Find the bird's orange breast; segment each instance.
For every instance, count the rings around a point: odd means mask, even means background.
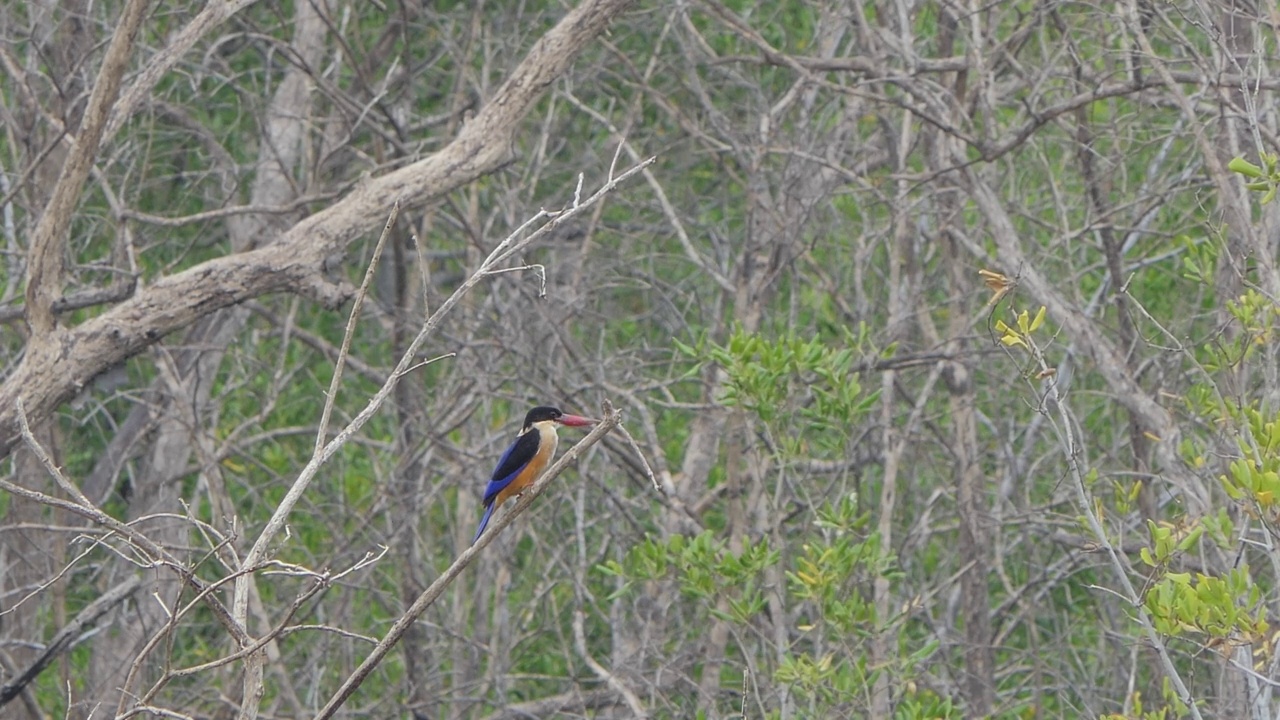
[[[522,493],[538,479],[550,464],[558,443],[556,432],[552,430],[548,432],[541,432],[539,448],[526,467],[512,480],[510,484],[498,493],[495,499],[495,504],[500,505],[508,499]]]

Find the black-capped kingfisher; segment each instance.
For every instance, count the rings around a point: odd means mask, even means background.
[[[597,421],[585,417],[567,414],[554,407],[540,406],[532,409],[527,413],[522,430],[500,459],[486,487],[483,499],[485,511],[473,540],[473,545],[483,533],[495,509],[503,504],[509,498],[518,496],[538,479],[551,463],[558,444],[557,425],[576,427],[591,425]]]

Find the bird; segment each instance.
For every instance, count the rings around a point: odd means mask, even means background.
[[[472,544],[479,540],[496,508],[502,505],[509,498],[518,496],[538,479],[550,464],[558,444],[557,426],[561,425],[573,427],[589,426],[597,422],[589,418],[565,413],[556,407],[538,406],[528,411],[521,431],[501,457],[485,489],[483,500],[485,511],[481,519]]]

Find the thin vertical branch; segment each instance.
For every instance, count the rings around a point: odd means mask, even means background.
[[[52,195],[42,214],[34,232],[28,261],[26,298],[27,314],[34,338],[48,334],[55,326],[53,304],[62,290],[65,258],[63,244],[82,190],[97,155],[110,110],[117,98],[123,75],[131,56],[134,38],[140,26],[148,4],[147,0],[130,0],[117,26],[94,84],[75,142],[63,167]]]
[[[1141,596],[1131,582],[1127,569],[1096,511],[1086,483],[1087,470],[1080,461],[1081,450],[1077,443],[1074,430],[1075,424],[1064,398],[1059,392],[1056,375],[1050,372],[1051,366],[1033,338],[1023,336],[1026,346],[1034,359],[1046,384],[1043,394],[1045,400],[1039,411],[1047,414],[1046,405],[1056,409],[1056,420],[1050,424],[1058,439],[1068,465],[1079,510],[1083,513],[1095,540],[1104,551],[1115,576],[1121,587],[1124,599],[1130,604],[1148,642],[1156,652],[1162,670],[1172,685],[1180,701],[1186,705],[1193,719],[1202,720],[1199,708],[1172,659],[1163,638],[1156,629]],[[1041,392],[1032,385],[1037,394]]]
[[[365,299],[369,288],[400,210],[400,204],[398,199],[394,204],[374,249],[373,254],[360,287],[357,291],[341,345],[335,363],[334,371],[321,415],[314,448],[313,456],[322,451],[336,397],[339,391],[346,360],[350,353],[351,340]]]

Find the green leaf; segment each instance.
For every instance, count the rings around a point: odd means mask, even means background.
[[[1205,528],[1202,526],[1197,526],[1185,537],[1178,543],[1176,549],[1180,552],[1186,552],[1196,543],[1203,534]]]
[[[1264,173],[1261,167],[1250,162],[1241,157],[1236,157],[1229,162],[1228,167],[1231,171],[1244,175],[1251,178],[1260,178],[1264,177]]]

